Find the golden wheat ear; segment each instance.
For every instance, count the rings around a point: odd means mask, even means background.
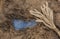
[[[33,15],[39,18],[36,18],[36,22],[43,22],[45,24],[45,26],[49,27],[50,29],[54,30],[60,36],[60,32],[58,28],[57,29],[53,21],[53,10],[48,7],[48,2],[46,2],[41,6],[41,11],[42,11],[42,13],[35,9],[34,10],[31,10],[29,11],[31,15]],[[40,18],[40,19],[39,19]]]

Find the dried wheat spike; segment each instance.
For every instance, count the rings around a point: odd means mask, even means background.
[[[55,31],[60,36],[60,32],[58,28],[57,29],[53,21],[53,10],[48,7],[48,2],[43,3],[43,5],[41,6],[41,11],[42,11],[42,13],[35,9],[34,10],[31,10],[29,11],[31,15],[37,16],[36,17],[38,17],[38,18],[36,18],[36,22],[43,22],[46,26]],[[39,19],[40,18],[40,19]]]

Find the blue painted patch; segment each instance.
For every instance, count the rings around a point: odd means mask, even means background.
[[[37,23],[36,24],[35,20],[26,21],[20,20],[15,19],[14,21],[13,19],[13,24],[16,30],[17,30],[29,27],[34,27]]]

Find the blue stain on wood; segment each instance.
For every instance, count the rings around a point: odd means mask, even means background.
[[[16,19],[14,20],[13,21],[13,25],[17,31],[18,30],[23,29],[29,27],[34,27],[37,23],[36,24],[35,20],[25,21]]]

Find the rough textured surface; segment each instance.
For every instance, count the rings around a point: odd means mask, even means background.
[[[32,28],[29,28],[18,31],[15,30],[11,22],[12,20],[13,19],[17,19],[15,18],[20,19],[26,20],[35,19],[33,15],[32,17],[31,13],[30,15],[28,10],[30,9],[34,9],[35,8],[39,10],[40,11],[40,9],[39,9],[41,4],[45,1],[47,1],[45,0],[3,0],[5,1],[0,0],[2,1],[2,5],[0,5],[0,6],[4,6],[2,8],[0,7],[1,8],[0,12],[5,16],[1,16],[1,15],[0,13],[0,17],[4,17],[3,18],[0,18],[1,19],[5,18],[4,19],[7,19],[3,21],[3,19],[2,21],[0,24],[0,39],[59,39],[57,34],[48,28],[43,25],[43,23],[41,24],[37,23],[39,24],[35,26],[37,27]],[[60,24],[60,18],[59,20],[60,16],[59,13],[60,15],[60,1],[58,0],[47,0],[49,2],[49,6],[54,12],[54,18],[55,26],[56,24],[59,28]],[[0,1],[0,3],[1,3],[1,2]],[[58,15],[58,16],[57,17],[57,15]],[[56,17],[55,18],[55,16],[56,16]]]

